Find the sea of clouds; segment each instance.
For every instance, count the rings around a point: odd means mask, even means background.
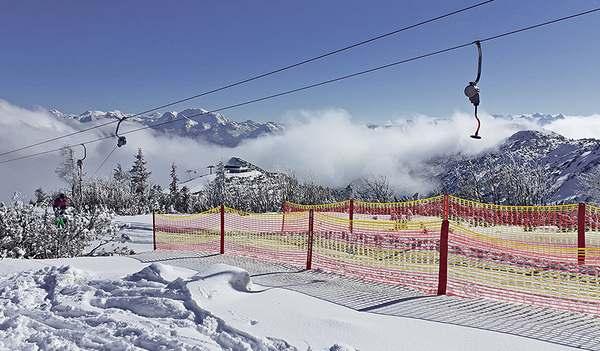
[[[380,127],[372,128],[361,122],[356,122],[348,111],[334,108],[314,111],[306,110],[291,111],[281,118],[286,127],[285,134],[265,136],[247,141],[234,148],[223,147],[183,137],[169,137],[147,128],[130,134],[126,132],[143,127],[128,120],[121,125],[119,132],[127,136],[127,145],[116,148],[115,123],[82,133],[76,133],[83,128],[79,121],[59,119],[43,108],[28,110],[0,100],[0,186],[0,201],[9,202],[15,191],[19,191],[24,200],[32,199],[34,190],[41,187],[47,191],[67,187],[57,179],[55,171],[61,161],[58,150],[65,145],[73,145],[75,158],[84,158],[84,149],[80,144],[86,144],[87,156],[83,163],[84,177],[108,177],[119,163],[125,171],[130,169],[140,147],[152,175],[151,182],[168,187],[172,163],[176,164],[180,181],[188,180],[194,170],[196,176],[208,172],[208,166],[227,161],[230,157],[239,157],[270,171],[293,171],[304,180],[310,179],[322,185],[333,187],[344,187],[354,180],[370,175],[387,175],[396,192],[402,194],[425,193],[435,185],[424,182],[417,172],[423,162],[435,156],[460,152],[469,154],[492,148],[517,131],[543,128],[535,123],[495,118],[481,112],[480,141],[470,138],[478,124],[472,115],[458,112],[443,118],[416,115],[394,121],[379,122]],[[570,138],[592,138],[600,134],[600,115],[586,116],[568,116],[543,127]],[[56,140],[33,147],[28,146],[56,138]],[[59,138],[74,133],[70,137]]]

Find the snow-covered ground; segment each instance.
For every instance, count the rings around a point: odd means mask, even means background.
[[[226,264],[213,264],[200,271],[170,265],[168,260],[152,263],[143,263],[133,257],[104,257],[44,260],[23,260],[5,259],[0,262],[0,350],[73,350],[82,349],[117,350],[338,350],[563,350],[569,347],[509,334],[445,323],[359,311],[286,289],[263,286],[254,283],[246,270]],[[152,216],[120,217],[116,221],[131,224],[125,231],[127,237],[114,245],[125,245],[138,252],[152,249]]]

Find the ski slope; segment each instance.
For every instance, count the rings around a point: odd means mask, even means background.
[[[598,317],[520,305],[440,296],[427,296],[409,288],[388,286],[316,271],[307,271],[286,265],[269,263],[248,258],[175,251],[152,251],[152,216],[118,217],[118,222],[131,224],[124,231],[126,240],[122,238],[113,245],[125,245],[141,253],[130,257],[103,257],[45,260],[22,260],[4,259],[0,263],[0,350],[34,349],[189,350],[455,350],[535,350],[600,349],[600,323]]]

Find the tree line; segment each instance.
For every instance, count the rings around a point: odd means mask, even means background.
[[[333,189],[319,185],[313,176],[301,181],[294,171],[279,173],[262,172],[256,177],[237,177],[227,174],[223,162],[216,165],[215,176],[206,180],[203,189],[194,193],[186,186],[181,186],[177,173],[177,166],[173,163],[171,167],[171,182],[166,190],[150,181],[151,172],[147,168],[142,149],[139,149],[129,170],[124,170],[119,163],[109,177],[93,179],[80,174],[71,148],[65,147],[62,152],[62,162],[55,173],[68,185],[72,206],[82,211],[102,207],[121,215],[137,215],[150,213],[154,211],[162,213],[197,213],[206,211],[222,205],[246,212],[260,213],[269,212],[281,212],[285,201],[303,204],[318,204],[342,201],[350,199],[381,203],[406,201],[438,195],[445,193],[469,200],[500,205],[522,206],[545,205],[550,204],[552,196],[556,190],[549,177],[551,170],[534,160],[522,159],[515,155],[500,155],[489,153],[475,157],[460,155],[452,170],[437,179],[437,187],[424,194],[400,194],[391,184],[389,175],[383,174],[365,176],[342,189]],[[600,193],[599,171],[578,176],[580,194],[590,201],[594,201],[594,194]],[[41,189],[37,189],[35,203],[48,203],[52,198]]]
[[[255,177],[236,177],[228,174],[222,161],[216,168],[215,176],[207,180],[202,190],[192,193],[188,187],[180,185],[175,163],[171,167],[171,181],[167,189],[151,183],[149,171],[141,149],[136,154],[132,166],[126,171],[119,163],[108,178],[92,179],[81,173],[70,147],[61,150],[62,161],[56,170],[57,175],[67,186],[67,190],[54,191],[48,194],[40,188],[35,191],[35,199],[27,203],[19,200],[16,194],[11,208],[0,202],[0,257],[48,258],[130,253],[125,247],[118,252],[105,252],[103,245],[119,236],[119,230],[112,220],[115,215],[141,215],[156,211],[162,213],[200,213],[222,205],[250,213],[281,212],[286,201],[302,204],[324,204],[352,199],[360,201],[385,203],[418,200],[422,195],[397,195],[388,175],[368,175],[342,189],[333,189],[318,185],[314,177],[301,181],[295,172],[275,173],[262,172]],[[525,160],[513,155],[505,156],[487,154],[482,157],[462,157],[452,170],[439,179],[439,186],[422,197],[428,197],[446,193],[469,200],[494,204],[519,206],[546,205],[555,191],[548,175],[551,170],[534,160]],[[577,176],[581,195],[593,205],[600,197],[600,168],[596,167],[586,174]],[[56,215],[51,209],[52,200],[61,192],[69,194],[69,209],[64,216],[67,224],[64,228],[57,225]]]

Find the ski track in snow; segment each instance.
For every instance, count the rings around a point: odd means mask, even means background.
[[[277,287],[295,291],[359,311],[435,322],[509,334],[556,344],[590,350],[600,350],[600,318],[592,315],[519,304],[479,299],[469,299],[452,296],[439,296],[427,295],[415,289],[363,280],[320,271],[309,271],[285,264],[266,262],[249,258],[178,251],[155,251],[141,254],[135,257],[143,262],[166,261],[172,265],[193,269],[197,269],[217,263],[224,263],[243,268],[249,272],[253,282],[262,286]]]

